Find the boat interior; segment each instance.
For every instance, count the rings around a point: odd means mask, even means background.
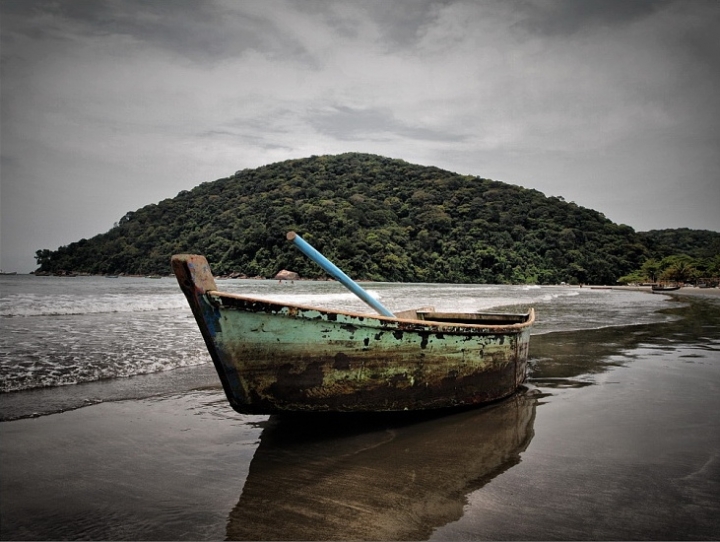
[[[400,311],[396,311],[394,314],[397,318],[463,324],[490,325],[507,325],[527,322],[530,313],[519,314],[507,313],[468,313],[436,312],[434,307],[424,307],[422,308]]]

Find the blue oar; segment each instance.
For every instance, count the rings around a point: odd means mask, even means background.
[[[371,296],[354,281],[296,233],[292,231],[287,233],[287,239],[293,242],[297,248],[329,274],[341,283],[366,303],[382,315],[389,317],[394,317],[394,314],[387,309],[377,300]]]

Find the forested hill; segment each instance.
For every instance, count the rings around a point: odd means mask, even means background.
[[[652,258],[659,259],[678,254],[683,254],[695,258],[712,258],[720,254],[720,233],[703,230],[693,230],[685,228],[674,229],[654,230],[638,233],[648,249]]]
[[[284,268],[308,278],[324,276],[322,271],[285,240],[286,231],[295,230],[353,278],[404,282],[530,283],[614,283],[617,278],[639,267],[650,254],[644,238],[627,226],[614,224],[600,213],[530,189],[373,155],[351,153],[286,161],[257,168],[239,171],[230,177],[204,183],[190,191],[126,214],[109,232],[53,250],[36,251],[41,272],[71,271],[98,274],[168,274],[171,254],[188,252],[206,255],[216,274],[242,273],[246,275],[271,277]]]

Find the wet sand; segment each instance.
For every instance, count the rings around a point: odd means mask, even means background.
[[[237,501],[261,432],[262,417],[243,417],[230,411],[221,389],[151,399],[108,402],[49,416],[0,423],[1,535],[3,539],[44,540],[75,539],[106,540],[216,540],[225,538],[225,526],[229,511]]]
[[[188,540],[213,539],[311,539],[435,540],[720,539],[720,329],[720,303],[713,299],[675,297],[668,310],[679,315],[676,321],[660,326],[646,325],[534,336],[531,341],[532,374],[525,393],[488,407],[420,416],[362,416],[284,417],[242,416],[231,411],[219,387],[153,398],[107,402],[48,416],[0,423],[0,536],[4,539]]]
[[[680,295],[678,296],[687,295],[701,297],[708,297],[715,298],[720,297],[720,288],[697,288],[685,287],[678,290],[668,293],[671,295]]]

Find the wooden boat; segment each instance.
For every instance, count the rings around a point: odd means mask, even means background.
[[[416,410],[477,404],[496,400],[513,394],[525,379],[530,329],[534,321],[533,309],[524,314],[439,313],[431,309],[406,311],[389,316],[339,311],[270,301],[218,291],[209,264],[202,255],[175,255],[172,259],[173,270],[192,310],[232,408],[241,413],[268,414],[286,411],[391,411]]]
[[[676,285],[658,284],[653,284],[651,288],[652,288],[652,292],[656,293],[660,293],[678,290],[680,289],[680,286]]]

